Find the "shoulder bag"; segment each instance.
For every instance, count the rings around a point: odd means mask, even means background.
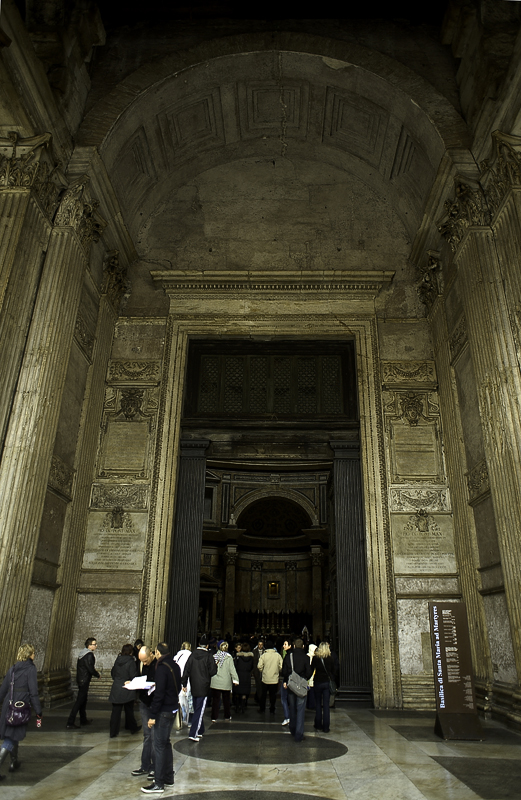
[[[15,671],[13,665],[10,689],[10,697],[6,721],[8,726],[15,727],[25,725],[29,722],[31,714],[31,709],[30,705],[22,701],[14,701],[14,675]]]
[[[308,692],[308,681],[304,678],[300,676],[294,671],[293,660],[293,652],[290,656],[292,671],[288,679],[287,684],[288,689],[292,691],[297,697],[306,697]]]
[[[329,685],[330,695],[334,696],[336,694],[337,690],[337,686],[335,682],[331,677],[329,674],[324,662],[324,658],[321,658],[322,664],[326,673],[328,677]]]
[[[180,713],[180,708],[178,707],[174,720],[174,729],[181,730],[182,726],[181,714]],[[170,665],[166,662],[161,662],[169,669],[171,673],[173,678],[176,691],[179,696],[179,692],[174,672]]]

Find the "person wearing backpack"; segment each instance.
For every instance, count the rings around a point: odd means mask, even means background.
[[[295,641],[293,652],[286,656],[284,660],[282,670],[283,686],[288,689],[288,701],[290,716],[289,728],[290,732],[294,737],[295,742],[301,742],[304,738],[304,729],[305,713],[307,692],[301,697],[292,690],[292,673],[295,673],[302,680],[308,681],[312,674],[312,669],[310,661],[304,649],[304,641],[300,638]]]

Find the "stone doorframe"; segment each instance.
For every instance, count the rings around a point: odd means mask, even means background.
[[[171,543],[174,521],[177,468],[188,343],[190,338],[274,336],[288,338],[354,339],[357,359],[361,460],[363,478],[367,568],[374,703],[377,708],[401,707],[401,695],[396,612],[384,455],[382,411],[378,378],[379,363],[374,301],[383,286],[390,283],[394,274],[388,271],[274,272],[192,272],[152,271],[153,280],[170,296],[170,312],[163,370],[162,388],[141,611],[141,629],[146,640],[155,641],[164,631],[169,582]]]

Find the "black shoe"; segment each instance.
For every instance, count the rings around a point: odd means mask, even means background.
[[[79,729],[80,727],[80,726],[74,723],[69,723],[66,725],[66,729]]]
[[[140,768],[137,768],[131,772],[131,775],[134,776],[138,777],[145,776],[150,777],[149,772],[148,770]]]
[[[141,726],[139,726],[129,732],[133,735],[137,733],[141,730]]]
[[[157,793],[159,794],[164,792],[164,788],[159,787],[156,783],[152,783],[147,786],[141,787],[141,791],[144,793]]]
[[[93,721],[94,720],[88,719],[84,721],[80,721],[80,726],[84,726],[91,725]]]

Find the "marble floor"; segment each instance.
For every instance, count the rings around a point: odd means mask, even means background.
[[[187,739],[187,729],[174,735],[175,798],[195,800],[240,800],[255,792],[255,800],[310,800],[314,798],[346,800],[521,800],[521,735],[491,721],[484,724],[486,739],[482,742],[444,742],[433,734],[434,715],[406,712],[333,710],[330,734],[318,734],[313,731],[313,712],[307,712],[305,740],[298,745],[281,725],[282,714],[260,716],[254,706],[228,723],[211,723],[208,717],[205,737],[197,744]],[[94,724],[74,731],[65,730],[68,708],[45,711],[42,729],[37,732],[33,720],[20,750],[21,769],[9,774],[4,762],[0,784],[0,800],[126,800],[146,796],[139,791],[146,782],[129,774],[139,765],[142,735],[123,732],[115,740],[108,737],[109,704],[89,704],[89,714]]]

